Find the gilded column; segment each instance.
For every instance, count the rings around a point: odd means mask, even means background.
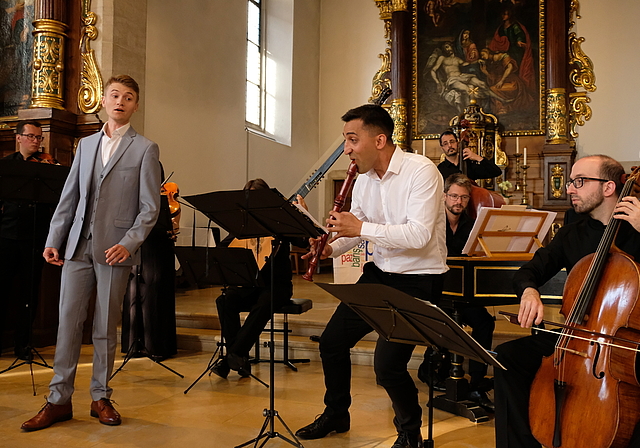
[[[411,93],[412,41],[412,17],[411,12],[412,0],[390,0],[392,14],[391,29],[392,48],[391,53],[391,82],[393,93],[390,112],[395,124],[394,142],[405,150],[409,150],[411,146],[412,135],[410,109],[408,106]]]
[[[38,0],[35,5],[36,17],[34,24],[33,70],[32,79],[32,94],[31,107],[47,107],[59,109],[64,109],[64,93],[65,49],[67,25],[63,22],[64,4],[63,0]]]

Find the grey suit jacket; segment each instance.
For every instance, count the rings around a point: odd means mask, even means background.
[[[97,202],[92,233],[93,254],[94,260],[101,264],[106,264],[105,251],[117,243],[123,246],[131,253],[131,258],[118,265],[129,266],[140,263],[139,249],[157,220],[159,210],[161,177],[159,159],[159,150],[156,144],[138,133],[130,127],[106,166],[99,180],[95,198]],[[72,258],[77,247],[85,219],[89,201],[95,158],[101,156],[100,142],[103,135],[102,131],[80,140],[72,166],[50,225],[46,246],[61,250],[66,240],[65,259]]]

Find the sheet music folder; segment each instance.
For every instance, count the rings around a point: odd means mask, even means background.
[[[267,236],[298,237],[314,237],[327,233],[324,229],[301,212],[284,197],[276,188],[271,189],[221,191],[182,197],[187,201],[221,227],[238,239],[255,238]]]
[[[242,248],[224,248],[190,247],[175,247],[176,255],[187,278],[191,283],[200,287],[207,285],[240,286],[265,286],[258,274],[258,268],[252,250]]]
[[[315,283],[319,286],[349,306],[361,317],[372,326],[374,330],[388,341],[443,348],[463,356],[504,369],[500,363],[442,310],[429,302],[415,298],[396,289],[382,284],[337,284]]]

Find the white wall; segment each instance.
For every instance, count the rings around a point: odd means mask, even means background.
[[[640,40],[640,29],[637,25],[637,21],[640,16],[640,2],[633,0],[602,1],[598,0],[580,1],[582,18],[577,20],[577,35],[585,38],[582,48],[592,60],[595,68],[597,90],[589,95],[594,117],[583,126],[578,128],[579,136],[577,143],[579,156],[591,154],[604,153],[622,162],[627,167],[633,164],[637,165],[640,158],[635,132],[638,128],[636,108],[640,101],[640,92],[635,81],[640,71],[640,60],[637,56],[637,44]]]

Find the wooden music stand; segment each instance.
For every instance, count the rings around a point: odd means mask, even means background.
[[[521,210],[489,208],[482,207],[462,253],[472,256],[498,257],[508,260],[529,260],[532,253],[542,246],[541,242],[546,235],[556,215],[555,212],[532,210]]]

